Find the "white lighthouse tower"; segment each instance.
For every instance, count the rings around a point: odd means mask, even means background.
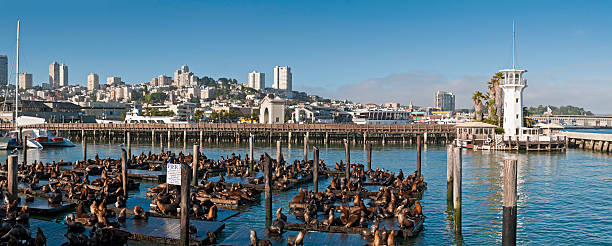
[[[523,75],[527,70],[515,68],[515,33],[514,22],[513,24],[513,62],[512,69],[506,69],[500,70],[504,75],[504,79],[502,80],[500,85],[503,90],[503,98],[504,102],[503,107],[504,117],[503,121],[504,135],[509,137],[520,136],[520,131],[523,126],[523,99],[522,95],[523,91],[527,85],[527,80],[524,79]]]

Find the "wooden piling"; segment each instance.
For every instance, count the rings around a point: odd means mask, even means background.
[[[447,183],[447,201],[452,202],[453,200],[453,183],[454,153],[454,146],[451,144],[447,146],[447,177],[446,175]]]
[[[199,160],[199,146],[198,144],[194,144],[193,147],[193,152],[192,171],[192,185],[197,186],[197,182],[198,178],[197,176],[198,172]]]
[[[272,187],[272,179],[271,175],[272,169],[271,162],[270,158],[266,152],[264,159],[264,181],[265,203],[265,209],[266,227],[269,227],[272,223],[272,196],[271,191]]]
[[[517,212],[517,160],[504,160],[504,170],[503,201],[503,222],[502,245],[516,245]]]
[[[369,143],[367,145],[367,152],[368,150],[367,159],[367,170],[370,171],[371,171],[371,167],[372,153],[372,145],[373,144]]]
[[[313,191],[316,193],[318,193],[318,178],[319,160],[319,149],[315,146],[313,146]]]
[[[350,179],[350,146],[348,140],[349,139],[344,139],[345,151],[345,172],[345,176],[347,183]]]
[[[189,220],[190,196],[190,169],[188,165],[182,162],[181,167],[181,204],[180,202],[181,211],[180,215],[181,245],[188,246],[189,244]]]
[[[83,161],[86,162],[87,162],[87,139],[85,138],[83,138]]]
[[[281,142],[282,141],[278,140],[276,142],[276,156],[277,164],[280,165],[282,157],[282,151]]]
[[[8,158],[8,178],[7,176],[8,182],[8,188],[9,198],[11,201],[17,198],[18,196],[18,178],[17,173],[18,169],[17,165],[18,159],[17,155],[9,155]]]
[[[164,153],[164,146],[163,135],[164,134],[160,135],[160,153]]]
[[[308,160],[308,135],[307,133],[304,137],[304,144],[303,148],[304,156],[304,162],[307,162]]]
[[[251,134],[249,138],[249,162],[248,164],[251,171],[251,176],[254,176],[254,140],[254,136]]]
[[[417,177],[418,179],[421,175],[421,135],[418,135],[417,138],[417,156],[416,161]]]
[[[124,196],[126,199],[128,196],[128,164],[127,153],[125,149],[123,148],[121,149],[122,153],[121,157],[122,171],[122,185]]]
[[[454,161],[453,186],[453,190],[454,212],[454,228],[457,235],[461,235],[461,193],[462,171],[462,151],[461,147],[454,147],[454,151],[453,155]]]
[[[24,135],[22,135],[22,143],[23,147],[22,145],[23,155],[23,161],[24,165],[27,164],[27,148],[28,150],[27,141],[27,137]]]
[[[129,130],[127,133],[127,154],[128,158],[131,158],[132,157],[131,150],[131,134]]]

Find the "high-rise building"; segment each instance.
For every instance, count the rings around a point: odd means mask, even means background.
[[[59,68],[59,87],[69,86],[68,85],[68,66],[62,63],[60,67]]]
[[[49,83],[50,87],[55,88],[53,87],[58,87],[59,85],[60,78],[59,65],[57,62],[53,62],[49,67]]]
[[[274,79],[273,88],[276,89],[283,90],[292,91],[292,77],[291,68],[288,66],[275,66],[274,71]]]
[[[435,94],[434,101],[435,107],[439,108],[443,111],[455,111],[455,95],[452,93],[438,90]]]
[[[258,90],[266,89],[265,88],[265,74],[263,73],[258,72],[254,70],[253,72],[249,73],[248,78],[248,87]]]
[[[7,85],[8,83],[8,60],[7,56],[4,55],[0,55],[0,85]]]
[[[121,83],[121,79],[122,78],[113,76],[111,77],[107,77],[107,85],[110,86],[117,85]]]
[[[99,83],[99,77],[98,75],[94,73],[90,73],[87,78],[88,83],[87,85],[88,91],[91,91],[96,90],[100,88]]]
[[[32,74],[26,73],[20,73],[19,76],[19,88],[22,89],[28,89],[32,88]]]
[[[197,85],[198,77],[193,74],[195,73],[189,72],[189,68],[187,65],[183,65],[180,70],[176,70],[174,73],[174,85],[178,87],[184,87],[193,86]]]

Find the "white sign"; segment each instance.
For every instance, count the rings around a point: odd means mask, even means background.
[[[181,164],[167,164],[167,177],[166,181],[168,184],[177,185],[181,185]]]

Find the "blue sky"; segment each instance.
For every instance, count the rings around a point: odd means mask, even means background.
[[[16,18],[22,19],[22,72],[34,73],[35,85],[47,80],[48,66],[53,60],[68,64],[70,82],[85,85],[87,73],[96,72],[103,79],[109,76],[119,76],[129,82],[143,82],[161,74],[170,75],[184,63],[199,76],[230,77],[246,82],[247,73],[255,69],[267,74],[266,86],[271,86],[272,68],[276,65],[290,65],[293,72],[294,89],[335,98],[380,103],[395,101],[405,104],[432,105],[434,92],[439,89],[456,92],[458,107],[471,106],[470,94],[475,90],[485,91],[485,82],[496,70],[512,66],[511,40],[512,20],[517,20],[518,66],[528,69],[529,87],[525,90],[526,104],[578,105],[599,113],[611,113],[612,83],[608,72],[611,66],[612,20],[609,16],[612,2],[602,1],[326,1],[3,1],[0,17],[0,53],[9,55],[10,70],[14,65]]]

